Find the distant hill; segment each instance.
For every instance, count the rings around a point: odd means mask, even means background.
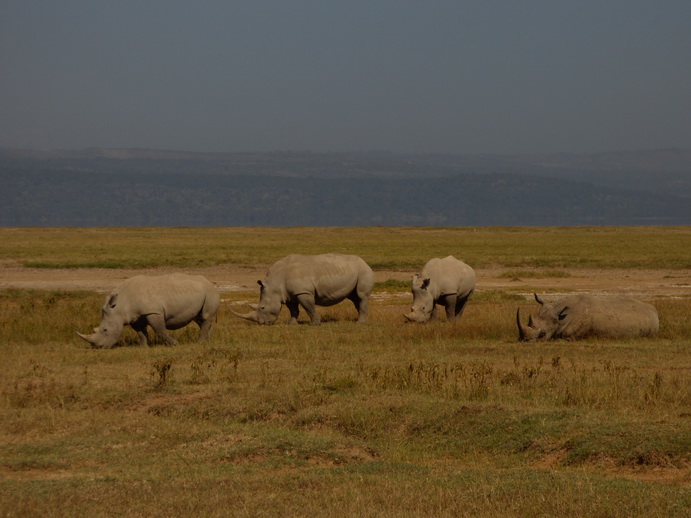
[[[530,156],[450,155],[396,155],[385,153],[338,154],[282,153],[209,154],[130,149],[91,149],[80,151],[41,152],[0,149],[0,226],[291,226],[420,225],[429,226],[540,225],[664,225],[691,224],[691,151],[669,150],[573,155],[567,154]]]

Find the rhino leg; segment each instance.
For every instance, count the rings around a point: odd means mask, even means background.
[[[290,324],[298,324],[299,309],[299,305],[298,301],[291,301],[286,303],[288,309],[290,314],[290,318],[288,322]]]
[[[443,296],[442,300],[442,304],[445,308],[446,318],[448,322],[454,321],[457,315],[456,314],[457,297],[456,294],[452,294]]]
[[[209,339],[213,322],[210,318],[206,320],[201,320],[197,322],[200,328],[198,337],[198,341],[205,341]]]
[[[143,318],[138,320],[131,324],[132,329],[137,333],[139,340],[139,345],[142,347],[149,347],[147,333],[147,320]]]
[[[368,312],[368,299],[360,297],[357,293],[353,293],[352,295],[348,297],[353,303],[358,314],[357,323],[365,323]]]
[[[320,317],[316,310],[316,306],[314,296],[310,294],[300,294],[297,298],[299,305],[302,306],[307,313],[311,320],[311,325],[320,325]]]
[[[156,314],[151,314],[147,316],[148,324],[152,327],[156,334],[160,336],[164,341],[168,345],[176,345],[177,341],[171,337],[168,333],[165,325],[165,321],[162,315]]]
[[[210,303],[208,299],[204,304],[200,312],[195,319],[195,321],[200,329],[197,341],[207,341],[210,337],[212,326],[215,320],[217,321],[217,317],[218,305],[214,299]]]
[[[466,305],[472,293],[471,291],[471,293],[467,295],[464,297],[458,297],[455,306],[455,317],[459,319],[462,315]]]

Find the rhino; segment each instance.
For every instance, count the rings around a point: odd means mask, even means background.
[[[413,300],[410,313],[403,315],[408,321],[424,323],[436,319],[437,315],[436,305],[439,304],[445,307],[447,321],[452,321],[461,316],[467,302],[474,291],[476,280],[474,270],[468,265],[452,256],[441,259],[437,258],[430,259],[423,268],[420,274],[414,275],[412,279],[412,288]]]
[[[655,335],[659,330],[659,322],[657,310],[652,305],[624,296],[598,297],[588,294],[578,294],[565,297],[550,303],[544,301],[535,293],[534,298],[540,305],[539,311],[535,319],[531,314],[527,325],[521,324],[520,309],[517,309],[516,318],[520,341],[543,341],[553,339],[563,339],[572,340],[590,337],[603,337],[617,338]]]
[[[148,347],[147,332],[147,325],[152,327],[155,332],[167,345],[174,345],[178,343],[166,331],[182,328],[194,321],[200,327],[199,340],[208,339],[214,318],[220,305],[220,296],[212,284],[203,276],[175,273],[161,276],[136,276],[127,280],[108,295],[102,310],[102,321],[92,334],[76,334],[94,347],[105,348],[112,348],[121,336],[124,325],[130,325],[138,334],[140,346]]]
[[[297,323],[300,305],[308,313],[312,325],[320,325],[320,318],[315,306],[332,306],[348,298],[353,302],[358,313],[358,322],[365,322],[368,311],[368,303],[374,283],[373,271],[359,256],[330,253],[319,255],[307,255],[291,254],[279,260],[270,267],[264,281],[257,281],[260,287],[260,299],[258,305],[249,305],[253,309],[249,313],[243,314],[230,310],[235,316],[262,324],[269,325],[274,323],[278,317],[283,303],[288,307],[290,314],[289,324]]]

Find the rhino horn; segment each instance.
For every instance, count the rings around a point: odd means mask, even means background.
[[[239,313],[229,308],[229,311],[234,315],[240,318],[241,318],[255,322],[258,322],[257,311],[253,310],[245,314]]]
[[[95,341],[93,337],[93,335],[87,335],[77,332],[76,334],[81,338],[91,344],[92,346],[95,345]]]
[[[411,322],[414,321],[412,315],[404,313],[403,315],[407,320]]]
[[[527,338],[526,332],[524,327],[521,321],[520,314],[520,308],[518,308],[517,311],[516,315],[516,319],[519,335],[519,340],[524,342]]]

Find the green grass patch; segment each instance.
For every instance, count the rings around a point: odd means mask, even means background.
[[[396,292],[403,291],[408,291],[411,289],[411,285],[410,281],[405,281],[393,279],[388,279],[385,281],[379,282],[375,282],[373,289],[375,291],[392,291]]]
[[[656,268],[679,269],[690,268],[691,227],[534,227],[428,228],[406,227],[312,228],[295,227],[282,229],[272,228],[22,228],[0,229],[3,246],[0,259],[39,268],[93,267],[98,268],[136,268],[164,266],[182,267],[203,267],[221,264],[258,265],[270,264],[290,253],[318,254],[332,251],[360,255],[375,269],[419,269],[432,257],[444,257],[451,254],[477,268],[499,266],[523,271],[535,268],[557,271],[569,268]]]

